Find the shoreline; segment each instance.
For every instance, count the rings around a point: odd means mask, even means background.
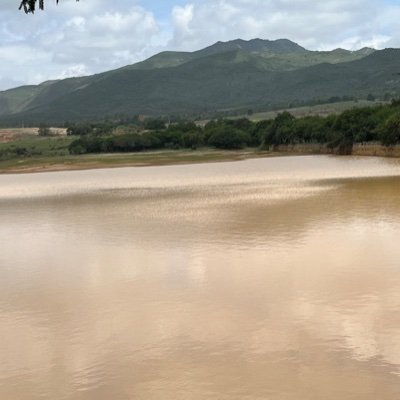
[[[232,162],[255,158],[261,158],[285,156],[289,156],[290,154],[278,152],[253,150],[254,149],[247,149],[245,150],[197,150],[193,151],[187,150],[167,150],[152,152],[131,153],[97,154],[58,157],[49,157],[47,158],[41,157],[13,160],[0,162],[0,175],[10,174],[22,174],[52,172],[116,168],[143,167],[196,164],[223,162]]]
[[[255,149],[233,150],[214,150],[210,149],[196,150],[166,150],[150,152],[129,153],[96,154],[55,157],[37,157],[0,161],[0,174],[23,174],[47,172],[72,171],[111,168],[144,167],[193,164],[242,161],[247,159],[289,156],[316,155],[335,155],[335,152],[323,145],[315,144],[298,144],[296,145],[281,145],[272,150],[263,151]],[[351,156],[360,156],[383,157],[400,158],[400,144],[389,148],[376,144],[354,144]]]
[[[368,156],[377,157],[400,158],[400,145],[396,145],[388,147],[375,143],[355,143],[352,147],[350,156]],[[296,154],[301,155],[301,154],[328,155],[339,155],[335,149],[329,149],[326,145],[318,144],[296,144],[292,145],[282,145],[275,147],[275,151],[282,153]]]

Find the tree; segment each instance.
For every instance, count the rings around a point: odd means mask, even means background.
[[[400,116],[399,114],[395,114],[387,120],[381,133],[381,140],[382,144],[388,147],[392,146],[396,144],[400,141]]]
[[[224,149],[231,150],[240,149],[246,146],[251,140],[250,135],[247,133],[237,129],[226,126],[222,126],[213,130],[212,134],[208,140],[208,144],[219,149]]]
[[[53,133],[50,128],[44,125],[41,125],[38,130],[38,135],[44,137],[52,136]]]
[[[290,142],[294,124],[295,118],[293,115],[286,111],[278,114],[273,122],[266,130],[264,137],[264,145],[268,146],[273,145],[287,144]]]
[[[42,11],[44,8],[44,0],[21,0],[21,2],[19,7],[20,11],[22,8],[25,12],[26,13],[34,13],[37,8],[41,9]],[[56,0],[57,5],[59,1],[60,0]],[[75,0],[78,1],[80,0]]]

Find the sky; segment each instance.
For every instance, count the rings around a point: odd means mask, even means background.
[[[57,7],[54,0],[45,0],[46,9],[29,16],[18,10],[19,0],[1,0],[0,15],[0,90],[27,84],[37,84],[47,80],[94,74],[137,62],[164,50],[194,51],[220,41],[259,38],[272,40],[282,38],[290,39],[311,50],[328,50],[340,47],[353,50],[367,46],[379,49],[387,47],[400,47],[400,0],[168,0],[80,0],[78,4],[73,0],[61,0]]]

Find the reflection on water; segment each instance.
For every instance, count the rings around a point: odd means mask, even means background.
[[[174,399],[395,400],[400,398],[400,174],[400,161],[374,158],[294,157],[203,165],[0,176],[0,360],[0,399],[63,399],[150,399]]]

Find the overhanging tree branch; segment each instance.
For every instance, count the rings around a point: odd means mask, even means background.
[[[44,0],[22,0],[19,7],[19,10],[23,9],[25,13],[34,13],[37,8],[40,8],[38,9],[43,10],[44,8]],[[57,5],[59,1],[60,0],[56,0]],[[75,0],[78,1],[80,0]]]

